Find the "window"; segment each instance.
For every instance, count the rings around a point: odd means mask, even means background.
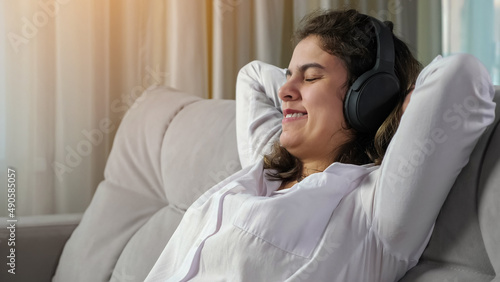
[[[492,78],[493,84],[500,85],[500,0],[442,0],[443,55],[448,55],[456,53],[470,53],[477,57],[487,68]]]

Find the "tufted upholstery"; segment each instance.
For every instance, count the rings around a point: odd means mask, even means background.
[[[236,145],[234,101],[214,100],[206,100],[180,93],[172,89],[162,87],[154,89],[150,89],[139,98],[123,119],[115,139],[105,170],[105,180],[100,184],[92,201],[85,213],[80,224],[75,230],[68,241],[62,253],[54,281],[142,281],[150,270],[174,231],[187,207],[205,191],[241,168],[239,162]]]
[[[128,112],[119,128],[106,168],[104,181],[100,184],[91,204],[85,213],[81,222],[68,241],[63,252],[53,281],[142,281],[150,270],[181,219],[184,212],[194,200],[213,185],[240,169],[236,144],[234,100],[206,100],[187,95],[168,88],[160,87],[147,91]],[[500,274],[500,172],[500,134],[499,125],[500,107],[497,107],[497,117],[495,123],[485,133],[476,147],[469,163],[460,175],[440,214],[431,240],[419,264],[404,277],[403,281],[500,281],[495,273]],[[496,87],[496,102],[500,104],[500,88]]]

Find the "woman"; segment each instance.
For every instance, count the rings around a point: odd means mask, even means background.
[[[376,55],[373,25],[369,17],[351,10],[342,12],[328,11],[308,17],[297,33],[298,41],[287,71],[259,62],[251,62],[240,71],[237,86],[237,123],[238,145],[243,169],[206,192],[189,209],[145,281],[396,281],[418,262],[432,232],[434,221],[456,177],[468,161],[469,155],[482,132],[494,119],[493,89],[487,72],[477,60],[467,55],[437,58],[417,76],[420,67],[404,44],[393,36],[396,56],[394,69],[399,80],[399,90],[394,108],[377,132],[363,132],[352,127],[345,117],[344,100],[349,89],[359,76],[373,67]]]

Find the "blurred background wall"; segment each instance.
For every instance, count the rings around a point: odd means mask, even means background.
[[[148,87],[158,84],[167,85],[204,98],[233,99],[237,72],[244,64],[256,59],[283,67],[287,66],[293,50],[290,39],[294,29],[304,15],[319,8],[345,9],[353,8],[383,20],[395,22],[395,33],[408,43],[420,61],[425,65],[437,55],[464,52],[475,54],[487,65],[495,82],[499,84],[500,32],[500,0],[309,0],[21,0],[0,2],[0,144],[0,188],[0,216],[7,215],[6,167],[16,168],[17,174],[17,215],[83,212],[103,177],[106,159],[111,149],[114,136],[124,114]]]

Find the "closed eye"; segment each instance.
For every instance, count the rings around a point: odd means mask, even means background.
[[[314,81],[320,78],[308,78],[310,79],[305,79],[305,81],[310,82]]]

